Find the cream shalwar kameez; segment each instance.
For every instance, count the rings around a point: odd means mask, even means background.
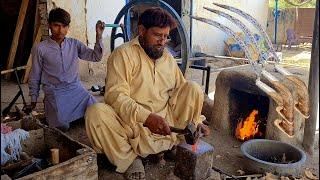
[[[167,123],[171,126],[184,129],[191,120],[197,125],[202,121],[200,117],[203,101],[203,93],[201,89],[196,83],[186,82],[176,62],[169,52],[165,50],[163,56],[155,61],[149,58],[139,43],[138,38],[136,38],[131,41],[122,45],[114,51],[108,59],[105,99],[105,103],[98,103],[88,107],[85,117],[86,123],[86,131],[94,149],[99,153],[105,153],[110,162],[117,166],[116,171],[121,173],[125,172],[137,156],[145,157],[150,154],[155,154],[170,149],[180,141],[175,133],[165,136],[152,133],[148,128],[143,125],[150,113],[155,113],[166,119]]]

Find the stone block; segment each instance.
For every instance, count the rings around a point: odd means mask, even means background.
[[[197,144],[197,148],[198,149],[194,150],[191,145],[185,143],[177,146],[176,161],[174,172],[175,175],[180,178],[184,180],[201,180],[205,179],[209,177],[212,166],[213,150],[215,149],[211,145],[201,140],[199,140]]]

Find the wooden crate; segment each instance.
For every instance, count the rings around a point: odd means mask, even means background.
[[[67,136],[62,132],[54,128],[50,128],[47,126],[40,123],[35,119],[30,117],[21,120],[8,123],[13,129],[20,128],[25,130],[29,132],[30,137],[26,140],[22,142],[22,150],[31,156],[37,157],[41,156],[50,156],[50,149],[54,148],[58,148],[60,157],[59,159],[60,163],[42,170],[25,176],[18,179],[27,180],[31,179],[35,180],[58,179],[90,180],[94,180],[98,179],[98,175],[97,156],[94,150],[89,147],[88,146],[74,140]]]

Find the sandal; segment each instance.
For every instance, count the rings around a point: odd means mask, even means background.
[[[124,174],[124,177],[128,180],[143,180],[147,179],[145,177],[145,170],[143,164],[142,165],[142,160],[140,158],[136,158],[132,163]]]

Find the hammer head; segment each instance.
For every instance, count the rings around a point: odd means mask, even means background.
[[[185,137],[186,143],[192,145],[196,144],[196,143],[201,136],[201,132],[200,131],[202,130],[198,129],[197,129],[196,125],[194,123],[190,123],[186,126],[185,130],[186,134],[184,135]]]
[[[183,129],[179,129],[174,127],[170,127],[171,132],[180,133],[178,134],[183,134],[185,138],[187,144],[194,145],[202,135],[201,130],[200,128],[197,128],[195,124],[191,122]]]

